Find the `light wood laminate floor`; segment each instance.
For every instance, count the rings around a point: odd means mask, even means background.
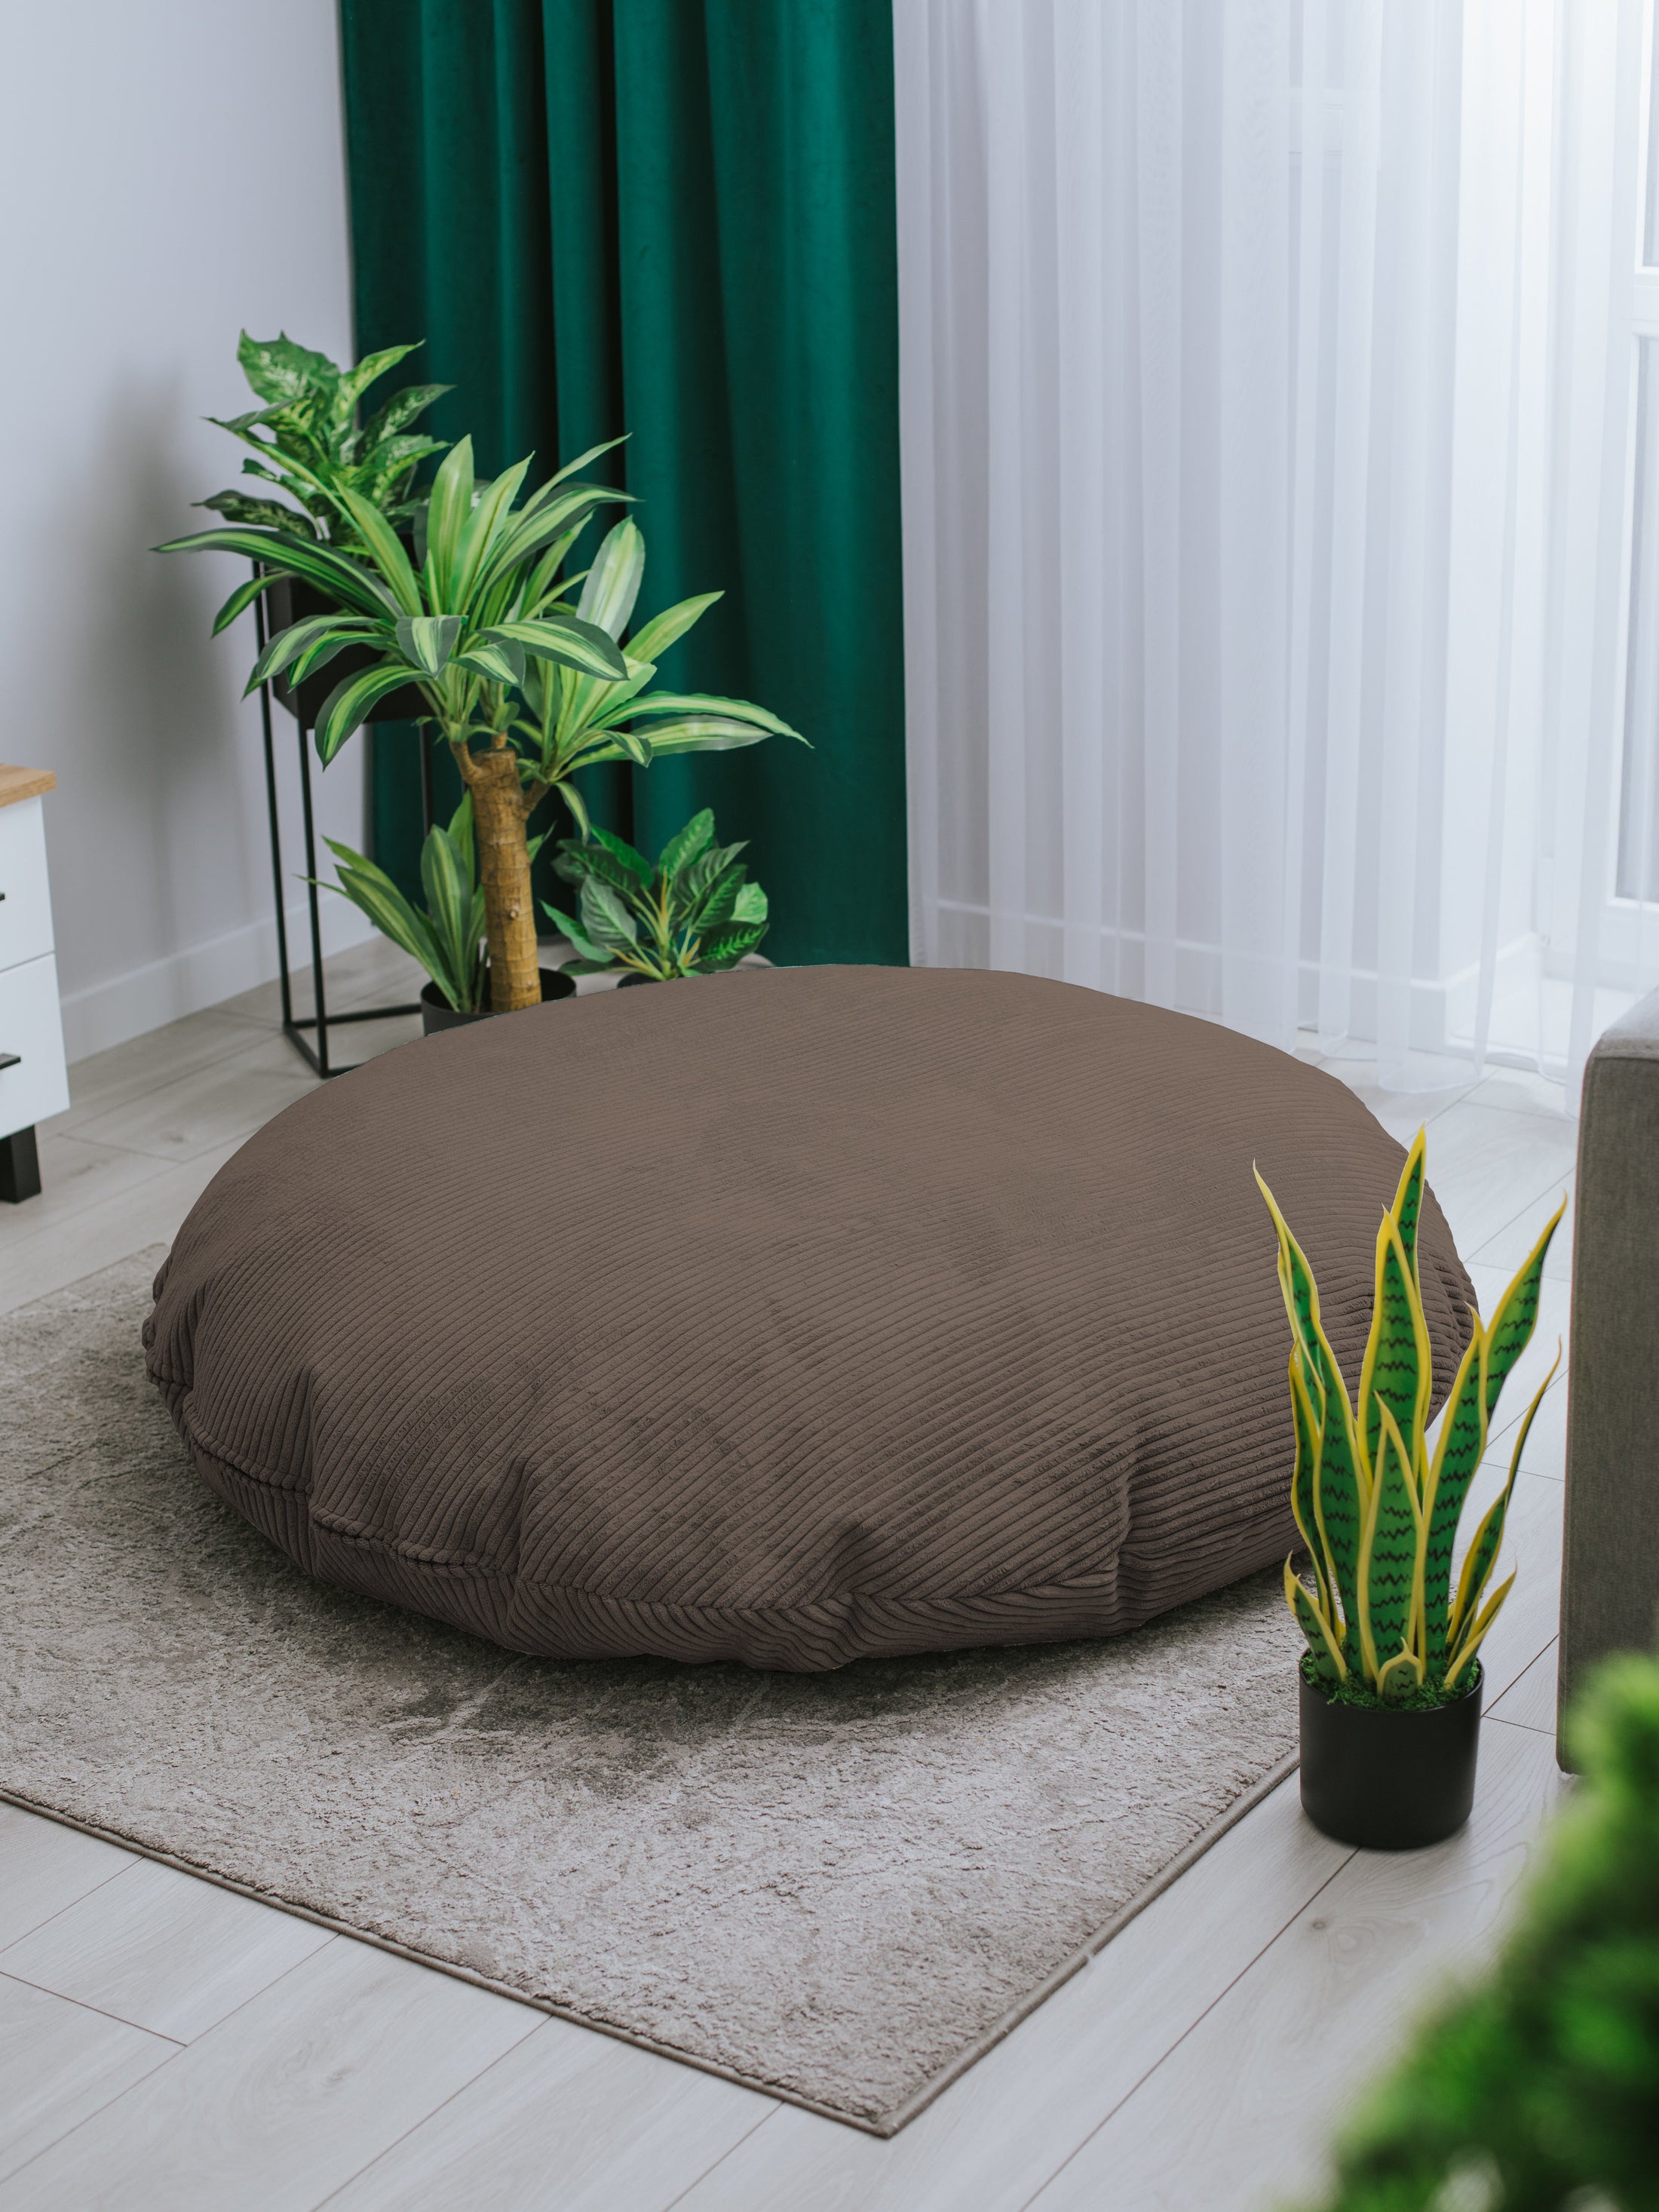
[[[896,2139],[884,2142],[312,1926],[43,1819],[0,1806],[0,2211],[240,2212],[1262,2212],[1317,2185],[1328,2135],[1350,2095],[1450,1975],[1486,1953],[1561,1789],[1552,1742],[1565,1390],[1535,1425],[1511,1523],[1522,1577],[1486,1650],[1490,1686],[1476,1815],[1465,1834],[1433,1851],[1399,1856],[1352,1852],[1318,1836],[1300,1816],[1294,1778],[1262,1802],[1106,1949]],[[276,1026],[273,986],[81,1063],[71,1071],[72,1108],[41,1132],[42,1198],[0,1212],[0,1310],[9,1310],[172,1233],[211,1175],[251,1132],[312,1084]],[[1559,1088],[1510,1073],[1419,1098],[1376,1092],[1362,1063],[1327,1062],[1402,1139],[1428,1120],[1430,1175],[1486,1304],[1572,1179],[1576,1131]],[[409,993],[401,957],[371,945],[331,963],[342,1006]],[[1526,1368],[1540,1375],[1566,1327],[1570,1223],[1551,1261],[1541,1330]],[[346,1032],[356,1049],[386,1049],[413,1035],[407,1020]],[[1499,1413],[1512,1425],[1525,1394],[1513,1385]]]

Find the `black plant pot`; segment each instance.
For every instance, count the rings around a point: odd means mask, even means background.
[[[1478,1662],[1474,1680],[1466,1691],[1443,1707],[1421,1711],[1360,1707],[1330,1699],[1303,1675],[1300,1681],[1301,1796],[1304,1809],[1317,1828],[1340,1842],[1370,1850],[1396,1850],[1419,1848],[1443,1841],[1462,1828],[1469,1817],[1474,1794],[1483,1677]]]
[[[377,664],[383,656],[367,647],[347,647],[295,690],[283,674],[273,679],[271,690],[278,703],[313,729],[330,693],[343,678]],[[266,594],[267,636],[310,617],[334,611],[336,604],[313,586],[296,578],[280,578]],[[370,722],[410,721],[429,711],[418,690],[413,684],[400,688],[376,703],[367,718]]]
[[[424,1036],[493,1018],[493,1012],[489,1007],[476,1012],[459,1012],[447,1002],[434,982],[428,981],[419,994]],[[575,994],[575,978],[563,971],[539,969],[544,1004]],[[489,1000],[489,972],[486,969],[484,998]]]

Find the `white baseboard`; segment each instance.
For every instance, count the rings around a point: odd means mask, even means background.
[[[276,977],[278,968],[275,920],[269,916],[109,980],[64,995],[62,1006],[66,1056],[70,1064],[186,1015],[203,1010]],[[375,934],[367,917],[344,900],[331,896],[322,905],[322,939],[325,954],[345,951]],[[303,899],[289,907],[286,917],[290,961],[309,959],[307,905]]]

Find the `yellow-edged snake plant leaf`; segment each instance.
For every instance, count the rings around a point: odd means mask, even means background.
[[[1471,1480],[1484,1453],[1487,1433],[1486,1365],[1488,1345],[1486,1332],[1477,1316],[1474,1334],[1459,1368],[1446,1406],[1425,1489],[1425,1662],[1431,1674],[1437,1677],[1444,1668],[1448,1650],[1450,1573],[1459,1522]]]
[[[1516,1578],[1513,1571],[1504,1583],[1494,1592],[1468,1633],[1460,1640],[1445,1678],[1445,1687],[1449,1692],[1452,1690],[1459,1677],[1473,1662],[1486,1633],[1505,1600]]]
[[[1414,1282],[1419,1280],[1416,1246],[1425,1172],[1426,1129],[1421,1126],[1408,1152],[1407,1159],[1389,1210],[1398,1228],[1407,1265]]]
[[[1455,1670],[1464,1652],[1471,1623],[1476,1621],[1484,1590],[1498,1558],[1510,1504],[1529,1431],[1545,1395],[1559,1368],[1561,1352],[1559,1346],[1556,1359],[1533,1398],[1518,1430],[1504,1489],[1483,1518],[1465,1559],[1446,1636]]]
[[[1379,1448],[1380,1414],[1385,1406],[1407,1437],[1419,1433],[1426,1413],[1431,1386],[1430,1345],[1416,1282],[1394,1215],[1384,1213],[1376,1245],[1373,1317],[1362,1367],[1357,1415],[1367,1456],[1375,1465]]]
[[[1305,1638],[1318,1676],[1328,1682],[1346,1680],[1348,1670],[1343,1655],[1328,1620],[1294,1572],[1288,1559],[1284,1570],[1286,1601]]]
[[[1293,1348],[1289,1363],[1289,1376],[1296,1440],[1296,1459],[1292,1486],[1292,1510],[1298,1531],[1314,1564],[1321,1607],[1330,1618],[1335,1616],[1336,1601],[1332,1591],[1334,1578],[1319,1522],[1316,1500],[1321,1438],[1318,1421],[1303,1372],[1304,1362],[1299,1348]]]
[[[1413,1479],[1410,1454],[1389,1407],[1379,1400],[1379,1439],[1373,1480],[1360,1541],[1360,1651],[1366,1674],[1374,1680],[1407,1644],[1413,1619],[1422,1512]]]
[[[1550,1243],[1566,1208],[1565,1197],[1504,1294],[1488,1326],[1489,1348],[1487,1358],[1486,1410],[1489,1419],[1504,1380],[1530,1340],[1539,1309],[1542,1269]]]

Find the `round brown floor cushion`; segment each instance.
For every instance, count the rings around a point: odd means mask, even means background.
[[[1005,974],[835,967],[750,971],[551,1005],[410,1044],[302,1098],[252,1138],[216,1176],[178,1234],[145,1334],[149,1364],[205,1480],[311,1573],[538,1654],[662,1656],[818,1670],[868,1654],[1114,1634],[1285,1555],[1291,1436],[1274,1231],[1250,1172],[1258,1161],[1316,1267],[1334,1348],[1356,1379],[1370,1307],[1373,1239],[1404,1154],[1340,1082],[1218,1026],[1063,984]],[[1471,1291],[1438,1206],[1427,1200],[1419,1249],[1440,1392],[1468,1337]]]

